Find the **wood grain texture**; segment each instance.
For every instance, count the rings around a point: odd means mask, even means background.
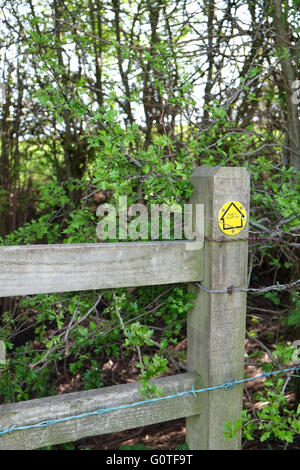
[[[201,259],[203,250],[193,251],[186,250],[186,241],[171,241],[169,242],[149,242],[86,244],[72,244],[17,246],[0,247],[0,297],[46,293],[78,291],[109,288],[143,286],[195,281],[202,279],[203,272]]]
[[[244,372],[246,300],[246,292],[234,292],[233,294],[207,293],[196,287],[190,287],[196,295],[194,307],[188,314],[187,339],[188,349],[188,369],[201,375],[201,387],[205,388],[243,377]],[[229,201],[237,201],[243,204],[249,221],[249,175],[244,168],[212,168],[197,168],[192,178],[195,189],[193,202],[205,204],[205,231],[204,262],[204,278],[202,284],[210,290],[216,290],[231,287],[247,287],[248,223],[236,238],[224,235],[218,224],[218,214],[223,205]],[[187,440],[190,449],[216,450],[239,449],[241,444],[240,436],[226,441],[224,437],[224,421],[234,422],[239,419],[242,406],[242,385],[238,385],[229,390],[219,390],[200,394],[201,414],[187,419]],[[224,238],[229,241],[223,242]]]
[[[10,434],[0,435],[0,450],[27,450],[39,448],[49,445],[75,441],[84,437],[92,436],[116,432],[193,415],[199,413],[199,398],[192,395],[159,401],[154,404],[145,404],[130,408],[112,411],[103,414],[99,417],[95,415],[53,424],[47,427],[24,430],[16,430]],[[130,383],[82,392],[78,392],[41,399],[37,399],[13,404],[1,405],[0,410],[0,420],[2,430],[15,426],[34,424],[51,419],[56,419],[94,411],[100,408],[109,408],[138,402],[145,399],[138,393],[139,383]],[[187,373],[174,376],[153,380],[154,383],[163,388],[163,396],[192,390],[193,385],[196,390],[199,385],[199,379],[195,374]]]

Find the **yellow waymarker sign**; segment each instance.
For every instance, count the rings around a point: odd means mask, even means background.
[[[231,236],[235,236],[244,229],[247,220],[246,211],[244,207],[240,202],[234,201],[230,201],[223,205],[219,212],[218,220],[220,229],[226,234]]]

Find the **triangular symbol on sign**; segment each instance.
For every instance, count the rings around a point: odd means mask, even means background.
[[[223,230],[227,230],[243,228],[243,220],[245,216],[236,205],[233,201],[231,203],[226,210],[220,219],[223,223]]]

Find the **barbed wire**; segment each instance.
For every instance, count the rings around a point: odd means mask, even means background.
[[[105,408],[99,408],[94,411],[64,417],[55,419],[49,419],[35,424],[21,425],[14,425],[8,428],[1,430],[0,426],[0,437],[6,434],[11,434],[12,432],[38,428],[47,428],[48,426],[72,420],[85,418],[91,416],[98,416],[100,419],[103,414],[115,411],[118,411],[148,404],[154,404],[161,401],[192,395],[197,399],[197,394],[201,393],[223,389],[227,390],[232,388],[233,386],[278,374],[285,374],[289,377],[294,377],[298,375],[291,375],[288,373],[293,372],[297,373],[300,369],[300,363],[294,367],[273,371],[265,372],[257,376],[253,377],[235,380],[226,382],[219,385],[198,389],[195,390],[193,386],[191,390],[170,395],[167,396],[154,398],[128,404]]]
[[[209,289],[203,285],[198,282],[193,283],[202,290],[206,292],[211,294],[224,293],[231,295],[235,292],[240,292],[238,291],[245,292],[255,293],[268,292],[273,290],[276,291],[289,290],[294,288],[300,284],[300,279],[293,282],[285,284],[281,284],[277,283],[277,284],[265,287],[257,288],[246,288],[230,286],[224,289]]]

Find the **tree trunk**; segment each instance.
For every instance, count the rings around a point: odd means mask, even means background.
[[[298,170],[300,170],[300,123],[298,111],[298,104],[292,102],[293,84],[297,78],[296,71],[297,69],[292,60],[292,54],[293,52],[289,37],[289,26],[286,15],[282,9],[282,4],[281,0],[272,0],[272,7],[273,25],[276,36],[276,43],[280,53],[280,59],[282,72],[283,84],[286,100],[286,113],[287,119],[286,128],[288,148],[287,147],[288,164]]]

